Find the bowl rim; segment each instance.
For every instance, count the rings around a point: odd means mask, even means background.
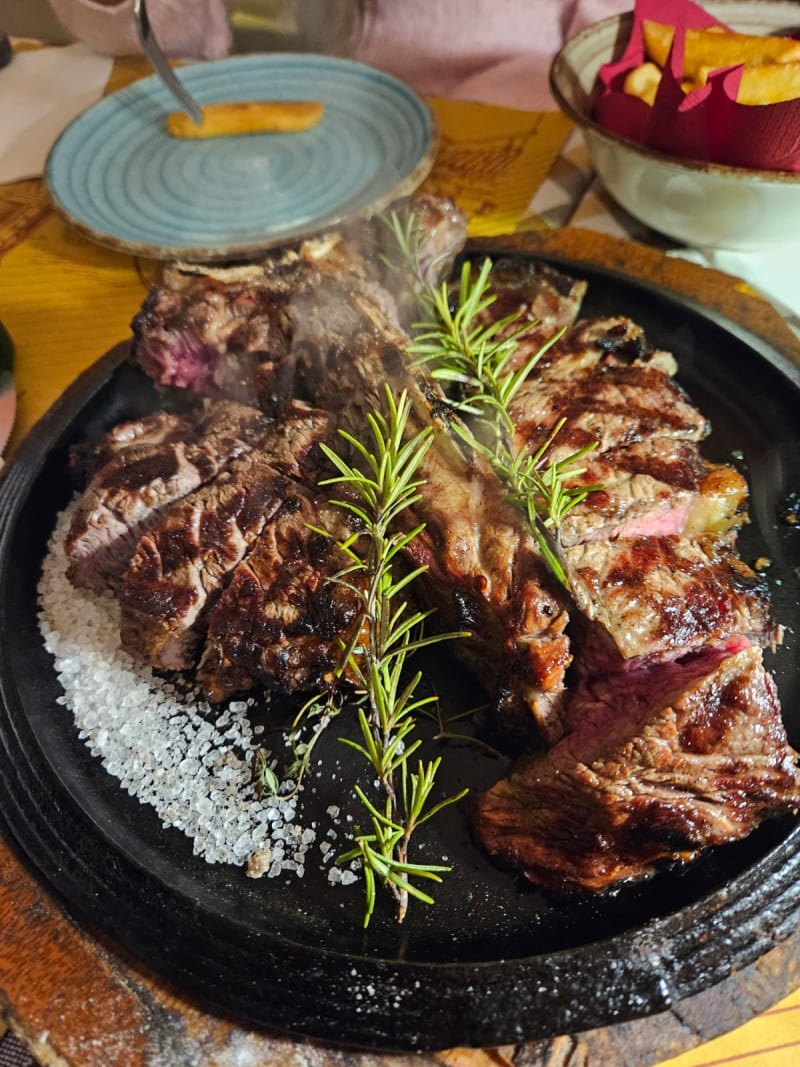
[[[592,24],[566,41],[552,60],[549,70],[549,82],[551,91],[559,107],[576,126],[609,143],[646,159],[679,169],[684,169],[726,177],[734,180],[746,178],[764,184],[791,185],[800,182],[800,171],[784,171],[750,168],[673,156],[623,137],[605,128],[570,102],[559,84],[559,79],[566,67],[568,56],[576,42],[589,39],[602,27],[613,24],[620,28],[633,23],[633,12],[629,11],[607,17]]]

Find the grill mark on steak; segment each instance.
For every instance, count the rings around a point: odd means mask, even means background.
[[[584,661],[592,665],[592,671],[622,669],[627,661],[684,655],[687,651],[740,634],[759,645],[774,644],[781,636],[770,620],[768,591],[765,581],[736,556],[729,540],[712,537],[684,538],[674,537],[643,537],[604,543],[588,543],[563,552],[575,601],[592,626],[584,647]]]
[[[108,462],[130,447],[155,446],[187,438],[191,435],[196,416],[186,416],[161,410],[142,418],[123,422],[114,427],[98,443],[75,446],[70,452],[70,463],[72,471],[85,482],[92,477]]]
[[[515,429],[515,443],[518,448],[536,448],[561,418],[565,420],[549,455],[555,461],[566,458],[573,452],[596,442],[598,452],[636,443],[650,437],[663,436],[696,441],[706,437],[710,429],[708,422],[696,409],[680,386],[658,369],[637,364],[629,366],[609,366],[573,379],[532,378],[521,387],[512,404],[511,414]]]
[[[231,402],[210,403],[191,429],[189,440],[167,440],[158,444],[134,445],[115,452],[110,460],[96,473],[80,500],[72,519],[65,546],[69,561],[68,576],[76,586],[99,590],[114,582],[130,560],[138,540],[155,520],[161,510],[215,477],[231,460],[248,451],[264,437],[269,424],[264,415],[256,409]]]
[[[641,327],[625,316],[610,316],[584,319],[577,321],[549,348],[544,352],[533,368],[532,379],[570,379],[597,371],[607,366],[631,363],[645,358],[647,352],[644,332]],[[554,335],[550,334],[543,342]]]
[[[122,646],[135,657],[151,665],[168,669],[185,669],[195,662],[198,643],[203,635],[207,616],[230,574],[287,499],[287,476],[301,476],[320,440],[330,433],[331,416],[302,404],[294,404],[281,422],[270,427],[255,450],[232,462],[214,481],[195,491],[168,510],[140,541],[119,586]]]
[[[519,369],[547,342],[561,330],[572,326],[576,319],[587,288],[586,284],[542,262],[499,259],[492,266],[489,282],[494,301],[479,317],[478,322],[495,322],[507,316],[515,316],[514,320],[499,336],[508,336],[526,327],[517,337],[517,348],[508,365],[509,370]],[[550,362],[555,358],[547,353],[542,359]]]
[[[655,437],[624,448],[612,449],[599,455],[589,454],[580,464],[586,468],[583,474],[566,479],[569,485],[575,487],[601,484],[602,488],[589,494],[585,500],[570,511],[561,523],[559,534],[561,544],[567,548],[583,542],[636,536],[678,534],[682,532],[688,516],[697,498],[707,472],[707,466],[701,458],[697,446],[691,442]]]
[[[142,537],[120,584],[122,648],[147,664],[167,669],[183,669],[193,665],[206,614],[218,595],[229,572],[234,568],[281,505],[285,481],[259,452],[235,461],[214,483],[191,494],[173,508],[153,529]]]
[[[329,580],[346,566],[349,560],[333,542],[309,528],[316,525],[340,537],[351,533],[344,525],[341,511],[315,499],[310,492],[298,484],[289,485],[282,507],[272,522],[266,525],[249,556],[234,569],[230,580],[211,615],[205,646],[196,677],[213,703],[250,689],[258,681],[267,688],[291,693],[331,685],[341,654],[340,642],[360,617],[360,603],[353,590]]]
[[[741,839],[762,821],[800,804],[798,756],[787,743],[773,681],[763,668],[760,649],[749,648],[731,656],[717,649],[686,663],[598,682],[574,697],[571,715],[573,730],[546,755],[523,758],[508,776],[478,798],[474,806],[475,824],[482,843],[490,854],[520,869],[527,879],[559,892],[578,890],[602,891],[615,884],[651,874],[659,862],[685,859],[699,850]]]

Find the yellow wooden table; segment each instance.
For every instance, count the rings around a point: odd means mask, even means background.
[[[0,1033],[6,1021],[28,1043],[41,1062],[56,1067],[147,1067],[198,1064],[383,1067],[499,1067],[590,1067],[644,1067],[659,1060],[670,1067],[710,1067],[741,1062],[759,1067],[794,1067],[800,1048],[800,991],[778,999],[800,985],[794,962],[800,941],[779,946],[746,974],[725,981],[711,996],[654,1019],[533,1045],[487,1051],[459,1050],[420,1056],[384,1056],[343,1053],[241,1030],[227,1020],[211,1017],[107,941],[102,932],[79,928],[29,872],[13,847],[0,838]],[[40,180],[0,187],[0,316],[15,340],[18,417],[9,452],[28,430],[76,375],[129,333],[129,325],[155,272],[155,265],[90,244],[50,209]],[[576,231],[546,231],[526,213],[530,197],[549,170],[570,130],[558,114],[535,115],[449,101],[433,101],[442,129],[441,151],[426,187],[455,197],[467,212],[472,237],[525,232],[525,248],[557,250],[575,258],[603,262],[679,292],[690,292],[766,337],[800,363],[800,346],[771,308],[736,281],[629,243]],[[109,88],[116,88],[144,72],[140,62],[117,62]]]

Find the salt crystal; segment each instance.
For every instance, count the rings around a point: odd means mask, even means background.
[[[271,878],[292,867],[301,876],[306,849],[314,839],[314,830],[297,826],[295,801],[282,800],[279,808],[267,805],[255,793],[248,766],[264,728],[248,724],[247,709],[256,705],[254,699],[234,701],[217,716],[193,686],[180,679],[160,679],[119,648],[119,606],[112,595],[75,590],[67,579],[63,542],[71,519],[72,507],[60,515],[45,558],[39,588],[39,625],[45,647],[54,657],[55,671],[65,692],[55,700],[72,712],[78,737],[102,760],[107,771],[119,779],[121,787],[154,808],[165,826],[178,828],[193,839],[193,851],[211,863],[247,864],[252,877],[266,872]],[[285,864],[281,839],[288,824],[292,827],[292,855]],[[294,783],[281,786],[286,795]]]

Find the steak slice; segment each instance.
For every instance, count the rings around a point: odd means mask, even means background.
[[[633,668],[648,659],[680,657],[691,651],[738,635],[762,646],[780,641],[780,632],[770,620],[768,591],[765,581],[736,556],[730,540],[708,536],[695,538],[669,536],[587,543],[563,552],[575,602],[590,624],[580,658],[585,669],[594,673]]]
[[[294,342],[299,362],[323,406],[339,412],[340,425],[362,440],[369,412],[384,408],[383,389],[388,382],[397,396],[405,389],[412,405],[408,435],[426,426],[433,428],[434,442],[420,466],[420,499],[404,517],[410,527],[424,522],[426,530],[408,546],[407,553],[416,565],[429,568],[417,584],[427,605],[437,610],[431,624],[444,629],[467,629],[472,636],[453,643],[453,651],[474,669],[498,705],[498,720],[508,732],[529,742],[538,730],[550,739],[557,730],[558,711],[564,690],[564,674],[572,658],[565,630],[569,615],[566,595],[546,571],[537,545],[519,511],[508,504],[498,478],[479,455],[466,456],[452,426],[453,415],[438,386],[423,369],[412,369],[405,350],[410,340],[363,292],[348,290],[346,278],[319,290],[299,316]]]
[[[612,365],[627,365],[647,359],[647,348],[644,330],[624,315],[604,317],[585,318],[578,321],[541,356],[532,371],[531,379],[564,380],[588,375]]]
[[[540,261],[502,258],[494,261],[489,278],[490,291],[495,300],[479,317],[479,322],[490,323],[509,316],[516,316],[506,329],[505,334],[517,333],[517,348],[508,365],[508,370],[515,370],[525,365],[527,361],[560,331],[571,327],[576,319],[587,288],[586,284]]]
[[[336,535],[348,536],[340,510],[318,501],[302,485],[290,483],[278,514],[264,529],[248,557],[237,566],[210,617],[205,646],[197,677],[210,701],[219,702],[261,683],[268,689],[289,693],[332,685],[342,653],[341,643],[361,618],[361,603],[350,587],[329,580],[346,566],[349,560],[330,538],[323,537],[311,527],[322,528]]]
[[[281,400],[293,394],[292,334],[297,315],[294,304],[315,291],[325,278],[345,277],[380,306],[389,320],[398,323],[400,314],[393,293],[398,286],[404,290],[398,297],[407,302],[409,277],[402,271],[386,271],[388,229],[374,221],[352,225],[350,234],[330,233],[266,257],[261,263],[234,267],[198,268],[183,264],[166,270],[160,285],[153,287],[132,324],[134,337],[133,360],[160,386],[192,391],[206,396],[224,396],[250,403],[276,394]],[[445,273],[466,238],[464,214],[448,199],[422,194],[406,202],[407,210],[418,213],[420,228],[420,270],[426,279],[435,281]]]
[[[164,410],[160,410],[148,416],[120,423],[114,427],[97,444],[76,446],[71,452],[70,460],[74,470],[82,472],[84,480],[91,478],[106,464],[126,449],[135,446],[155,446],[186,439],[192,435],[197,415],[181,415]]]
[[[96,473],[80,500],[72,519],[65,546],[69,561],[68,577],[77,586],[99,590],[115,581],[128,563],[141,536],[155,520],[160,511],[215,477],[231,460],[248,451],[263,439],[270,422],[258,410],[231,402],[210,403],[191,428],[191,435],[187,440],[169,439],[156,444],[131,445],[115,452],[110,460]]]
[[[555,428],[560,419],[566,420],[547,456],[552,460],[560,460],[595,442],[600,453],[647,439],[662,436],[697,442],[707,436],[710,429],[708,422],[696,409],[682,388],[657,367],[635,363],[631,365],[613,365],[600,368],[595,372],[568,379],[534,376],[524,383],[514,399],[511,412],[517,448],[536,449]]]
[[[707,472],[707,466],[701,458],[696,443],[655,436],[627,447],[612,449],[599,455],[591,453],[580,463],[586,469],[582,475],[567,479],[572,487],[601,485],[566,515],[559,528],[560,543],[566,548],[583,542],[649,535],[681,534],[697,500]]]
[[[683,860],[709,846],[728,843],[746,836],[764,819],[793,811],[800,803],[800,777],[797,753],[788,745],[772,680],[763,667],[760,649],[750,647],[731,656],[721,650],[710,651],[683,664],[669,664],[593,683],[574,698],[569,715],[570,733],[545,755],[521,758],[510,774],[477,799],[474,808],[476,830],[487,852],[519,869],[533,883],[561,892],[575,890],[602,891],[622,881],[650,875],[660,861]]]
[[[177,265],[166,271],[161,284],[152,288],[132,324],[134,339],[132,358],[159,386],[188,390],[211,397],[225,396],[253,402],[255,368],[266,352],[276,359],[287,355],[287,307],[294,293],[315,284],[316,276],[307,261],[291,250],[269,258],[265,264],[201,270]]]
[[[427,606],[436,609],[431,623],[441,630],[469,632],[469,636],[453,642],[448,649],[468,665],[495,701],[495,716],[508,736],[524,744],[540,736],[549,742],[560,736],[560,708],[564,692],[564,674],[572,659],[566,628],[570,617],[565,593],[548,574],[537,545],[516,510],[508,504],[496,479],[480,468],[468,470],[459,478],[437,452],[428,455],[424,470],[427,481],[413,518],[425,522],[425,529],[409,545],[406,552],[415,565],[428,568],[414,586]]]
[[[184,498],[141,538],[129,566],[121,578],[118,593],[121,606],[121,646],[139,660],[156,667],[179,670],[192,666],[207,612],[218,595],[229,572],[234,568],[281,505],[285,481],[258,451],[236,461],[214,481]]]
[[[300,475],[307,462],[317,464],[311,456],[320,440],[329,434],[331,416],[302,404],[294,404],[283,421],[270,427],[257,449],[233,461],[218,477],[169,508],[141,539],[119,586],[122,646],[135,657],[151,665],[167,669],[184,669],[194,664],[207,617],[229,575],[285,501],[289,475]]]

